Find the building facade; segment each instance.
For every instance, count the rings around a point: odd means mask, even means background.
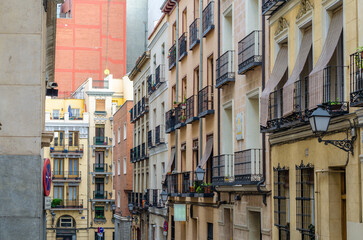
[[[112,165],[113,177],[113,188],[115,191],[115,200],[116,208],[114,216],[115,218],[115,239],[120,240],[131,240],[131,216],[128,207],[128,197],[133,189],[133,165],[130,160],[130,151],[133,147],[133,126],[130,122],[130,111],[133,106],[133,100],[128,100],[113,114],[113,161]]]
[[[0,81],[0,161],[1,165],[0,172],[1,179],[0,196],[1,203],[0,214],[0,239],[44,239],[46,227],[46,217],[44,209],[44,190],[42,184],[42,173],[44,162],[42,152],[42,148],[49,145],[53,134],[45,132],[44,124],[45,118],[45,94],[48,82],[54,82],[54,67],[56,27],[56,1],[6,1],[1,2],[1,8],[2,20],[0,24],[0,37],[1,47],[0,60],[2,67]]]
[[[55,79],[59,87],[59,93],[68,96],[80,86],[86,79],[90,77],[94,79],[104,79],[110,72],[116,78],[122,78],[126,72],[126,0],[119,0],[107,1],[99,0],[93,1],[71,0],[66,0],[63,4],[59,4],[58,8],[57,31],[56,60]]]
[[[362,43],[359,28],[360,15],[357,9],[362,9],[361,2],[353,0],[349,1],[330,0],[322,1],[305,0],[303,1],[288,1],[280,5],[276,0],[262,5],[262,14],[268,19],[269,27],[265,29],[269,33],[269,55],[270,67],[266,66],[266,84],[261,96],[261,129],[269,135],[271,165],[273,203],[273,239],[360,239],[362,234],[362,220],[361,179],[360,175],[361,163],[360,155],[361,147],[361,98],[361,53],[357,49]],[[309,122],[319,111],[331,118],[327,130],[316,134],[312,132],[313,121]]]
[[[164,222],[168,220],[167,209],[161,200],[160,195],[162,191],[162,180],[168,160],[168,139],[165,133],[165,111],[169,108],[168,93],[168,81],[166,77],[166,69],[167,57],[166,44],[168,44],[168,25],[165,15],[162,16],[149,37],[149,43],[148,47],[150,51],[150,74],[147,81],[148,94],[149,98],[149,118],[150,128],[148,132],[149,164],[149,185],[148,194],[149,216],[149,239],[164,239]]]

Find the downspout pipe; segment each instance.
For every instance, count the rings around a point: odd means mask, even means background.
[[[202,28],[203,24],[203,0],[200,0],[199,2],[199,6],[200,28],[199,34],[200,42],[200,56],[199,75],[199,91],[203,89],[203,32]],[[200,119],[199,120],[199,152],[198,150],[199,158],[199,163],[201,162],[202,158],[202,142],[203,144],[202,137],[203,132],[202,129],[203,126],[202,121],[204,120]],[[199,94],[199,92],[198,91],[198,96]]]
[[[218,163],[220,166],[221,145],[221,103],[220,88],[217,89],[218,93],[218,115],[217,113],[218,121],[218,161],[220,163]],[[217,58],[218,59],[220,58],[221,50],[221,42],[220,35],[221,37],[220,31],[221,27],[220,16],[220,0],[218,0],[218,40]],[[218,68],[221,66],[217,66]]]

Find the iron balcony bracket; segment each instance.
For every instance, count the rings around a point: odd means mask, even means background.
[[[347,132],[347,136],[345,139],[341,140],[323,140],[322,137],[324,136],[319,137],[318,140],[320,142],[324,142],[325,145],[331,144],[332,145],[349,153],[349,152],[353,155],[354,155],[353,146],[356,139],[355,133],[351,138],[350,140],[348,137],[348,130]]]

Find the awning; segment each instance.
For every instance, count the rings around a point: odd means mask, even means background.
[[[211,136],[209,139],[208,137],[206,144],[204,154],[202,157],[202,158],[198,166],[202,168],[204,168],[204,167],[206,164],[212,153],[213,147],[213,139]]]
[[[294,90],[295,82],[299,80],[300,79],[300,75],[303,70],[311,49],[312,47],[312,30],[310,29],[304,33],[301,44],[299,52],[297,56],[296,61],[294,68],[290,77],[286,83],[283,88],[283,115],[285,116],[291,114],[294,110]]]
[[[316,107],[317,105],[322,103],[323,99],[323,70],[328,64],[334,53],[340,38],[343,28],[343,14],[342,10],[338,10],[333,16],[331,20],[327,36],[320,56],[313,70],[309,76],[309,108],[312,109]]]
[[[267,125],[268,115],[269,97],[270,93],[274,90],[279,83],[283,77],[288,67],[288,46],[284,46],[280,48],[280,49],[277,56],[274,67],[271,74],[270,78],[265,87],[264,91],[262,92],[261,99],[261,108],[260,123],[263,127]]]
[[[165,170],[165,174],[162,177],[162,183],[164,183],[165,182],[166,174],[171,171],[171,168],[174,162],[175,158],[175,148],[172,148],[171,151],[170,158],[167,166]]]

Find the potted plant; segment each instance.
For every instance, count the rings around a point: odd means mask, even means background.
[[[177,101],[172,102],[174,103],[174,108],[177,108],[178,106],[179,105]]]
[[[196,193],[204,193],[204,187],[201,185],[199,185],[196,189],[196,191],[195,189]]]
[[[184,123],[186,121],[186,117],[187,116],[183,115],[179,117],[180,122]]]
[[[181,103],[181,107],[182,109],[186,109],[186,97],[184,97],[184,101]]]
[[[191,193],[195,193],[195,183],[194,185],[189,187],[189,192]]]
[[[203,185],[204,189],[204,193],[211,193],[211,183],[204,183]]]
[[[331,111],[338,111],[342,109],[342,105],[344,104],[340,101],[339,102],[339,98],[338,98],[334,101],[330,101],[329,100],[328,105]]]
[[[53,199],[51,203],[51,207],[53,208],[57,208],[61,207],[62,201],[62,199]]]

